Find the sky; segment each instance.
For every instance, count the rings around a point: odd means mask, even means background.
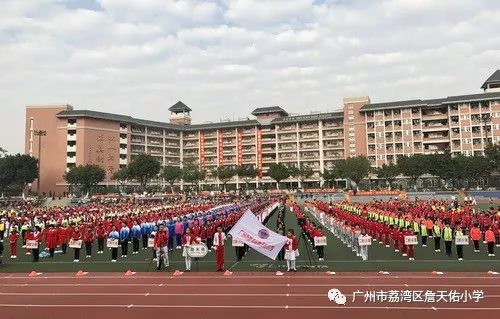
[[[180,100],[192,108],[193,123],[248,117],[255,107],[279,105],[291,113],[326,112],[341,109],[343,97],[369,96],[372,102],[444,97],[450,95],[478,93],[484,80],[500,66],[500,1],[492,0],[220,0],[211,1],[179,0],[0,0],[0,146],[12,153],[23,152],[25,105],[69,103],[76,109],[89,109],[122,114],[150,120],[168,121],[168,107]]]

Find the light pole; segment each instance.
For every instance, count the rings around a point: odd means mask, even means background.
[[[46,130],[35,130],[34,133],[35,136],[38,136],[38,171],[37,186],[37,190],[38,194],[40,194],[41,180],[40,176],[41,166],[41,145],[42,137],[47,135],[47,134]]]

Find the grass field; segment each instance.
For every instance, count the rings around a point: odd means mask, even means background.
[[[479,271],[500,270],[500,248],[496,248],[497,252],[496,257],[488,257],[483,244],[481,244],[481,253],[475,255],[470,246],[464,249],[464,261],[457,261],[455,253],[455,247],[453,247],[454,257],[448,258],[444,252],[444,246],[442,242],[441,253],[435,253],[432,241],[426,249],[418,246],[415,251],[416,261],[411,261],[383,245],[375,243],[369,248],[369,261],[363,261],[337,239],[327,230],[328,244],[325,250],[325,261],[318,262],[316,254],[312,252],[312,259],[309,263],[306,245],[311,245],[301,238],[299,248],[301,255],[298,259],[298,265],[304,269],[323,271],[327,270],[338,271],[378,271],[382,270],[395,271]],[[24,249],[18,249],[18,259],[13,261],[9,257],[8,243],[6,241],[3,262],[0,266],[0,272],[29,272],[33,270],[41,272],[61,272],[70,271],[75,272],[79,270],[92,272],[103,271],[156,271],[151,249],[141,251],[136,255],[131,255],[131,245],[129,245],[129,255],[128,259],[120,258],[117,263],[110,263],[110,252],[106,250],[102,255],[93,254],[92,258],[84,258],[85,253],[82,248],[80,263],[73,263],[73,250],[69,249],[66,255],[57,254],[53,259],[41,258],[39,263],[33,263],[30,256],[24,254]],[[234,271],[274,271],[285,268],[285,263],[271,260],[254,251],[250,250],[241,262],[236,262],[235,250],[229,240],[226,244],[226,267]],[[213,251],[199,261],[198,266],[193,262],[193,271],[215,271],[215,259]],[[170,266],[167,271],[184,270],[184,260],[181,254],[181,250],[175,250],[170,256]],[[296,235],[301,233],[294,214],[287,210],[286,217],[286,227],[295,229]],[[268,227],[274,230],[276,226],[276,215],[272,215],[268,223]]]

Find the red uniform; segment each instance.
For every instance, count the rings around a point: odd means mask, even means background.
[[[11,256],[17,256],[17,242],[19,237],[19,233],[15,232],[16,233],[11,233],[8,237],[10,246]]]
[[[86,232],[85,233],[83,237],[84,242],[88,243],[93,241],[94,237],[93,233],[88,231]]]
[[[55,249],[58,243],[58,231],[55,229],[48,229],[45,233],[45,237],[44,235],[45,240],[45,244],[47,248],[51,249]]]
[[[155,249],[159,248],[166,247],[168,243],[168,234],[165,230],[163,231],[158,231],[155,236],[154,239],[154,247]]]

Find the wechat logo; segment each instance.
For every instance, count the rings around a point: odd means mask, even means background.
[[[329,300],[331,301],[335,301],[336,304],[341,305],[345,305],[346,301],[346,296],[340,292],[340,290],[333,288],[334,289],[330,289],[327,294]]]

